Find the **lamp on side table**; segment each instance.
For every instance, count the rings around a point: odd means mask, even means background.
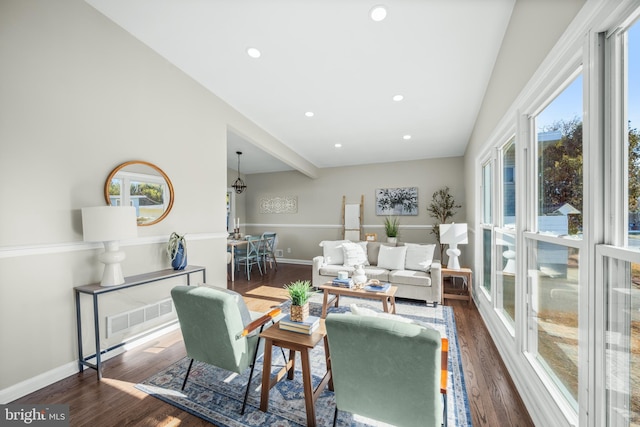
[[[458,244],[468,244],[467,235],[467,223],[453,223],[451,224],[440,224],[440,243],[450,245],[446,252],[449,257],[447,268],[451,270],[460,270],[460,266],[458,258],[461,252],[457,247]]]
[[[90,242],[104,242],[105,252],[99,255],[99,260],[105,264],[101,286],[117,286],[125,282],[120,263],[126,258],[125,252],[119,250],[119,240],[137,238],[137,221],[135,208],[131,206],[122,207],[108,206],[82,208],[83,240]]]

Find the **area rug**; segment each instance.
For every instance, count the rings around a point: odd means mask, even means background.
[[[259,410],[262,367],[262,358],[257,361],[245,415],[239,415],[249,374],[249,369],[241,376],[203,363],[195,362],[184,391],[180,390],[190,360],[185,358],[135,386],[139,389],[168,403],[221,427],[270,426],[306,426],[306,416],[299,358],[297,363],[294,381],[283,379],[271,389],[268,413]],[[404,301],[397,301],[397,314],[414,319],[438,330],[443,336],[449,337],[449,374],[447,408],[448,426],[471,426],[471,420],[457,338],[455,322],[452,308],[447,306],[427,307],[423,304]],[[317,426],[332,426],[335,404],[333,392],[326,388],[315,403]],[[322,341],[311,353],[311,359],[314,389],[326,371]],[[385,426],[385,424],[340,411],[337,425],[354,427]],[[331,308],[328,312],[348,312],[352,302],[381,312],[381,304],[371,300],[341,297],[339,308]],[[272,362],[272,372],[276,372],[285,364],[280,348],[274,347]],[[321,315],[321,303],[311,302],[311,314]],[[283,312],[288,312],[289,305],[282,304]]]

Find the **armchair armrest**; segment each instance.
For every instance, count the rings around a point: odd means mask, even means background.
[[[448,368],[448,338],[442,338],[441,347],[441,388],[440,393],[447,395]]]
[[[281,308],[275,308],[266,314],[248,324],[241,332],[236,335],[236,339],[239,339],[249,334],[258,328],[271,321],[278,316],[281,312]]]
[[[317,289],[320,285],[324,284],[327,280],[327,278],[320,276],[320,271],[319,273],[320,268],[324,265],[324,256],[320,255],[313,258],[312,261],[312,286]]]
[[[432,285],[438,297],[437,302],[441,304],[443,303],[442,296],[443,293],[442,288],[442,271],[441,273],[442,268],[441,264],[439,260],[434,260],[431,265],[430,273],[431,275]]]

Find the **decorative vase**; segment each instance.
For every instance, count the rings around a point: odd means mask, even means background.
[[[308,302],[301,306],[299,305],[291,305],[290,316],[292,321],[297,322],[304,322],[309,315],[309,304]]]
[[[397,237],[387,237],[387,242],[390,243],[395,243],[393,244],[397,243]]]
[[[183,270],[187,265],[187,258],[184,252],[184,247],[182,243],[179,243],[179,244],[174,257],[172,261],[172,266],[174,270]]]
[[[359,265],[355,267],[355,269],[354,273],[352,277],[353,281],[356,285],[360,285],[366,283],[367,279],[363,265]]]

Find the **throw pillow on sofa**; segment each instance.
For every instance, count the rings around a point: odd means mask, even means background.
[[[430,270],[435,250],[435,244],[421,245],[422,244],[405,243],[407,250],[405,260],[405,269],[409,270],[424,271],[426,272]]]
[[[377,265],[378,263],[379,251],[381,246],[389,246],[393,247],[398,246],[394,243],[382,242],[368,242],[367,246],[368,260],[371,265]]]
[[[343,244],[350,241],[344,240],[338,240],[336,241],[324,241],[320,242],[320,246],[322,246],[323,250],[324,263],[327,265],[343,265],[344,263]]]
[[[344,267],[352,267],[358,265],[369,265],[367,257],[367,242],[365,241],[363,242],[344,242],[342,245],[344,261]]]
[[[378,267],[383,268],[390,270],[403,270],[405,265],[405,259],[407,250],[407,246],[392,247],[388,246],[380,246],[380,249],[378,257]]]

